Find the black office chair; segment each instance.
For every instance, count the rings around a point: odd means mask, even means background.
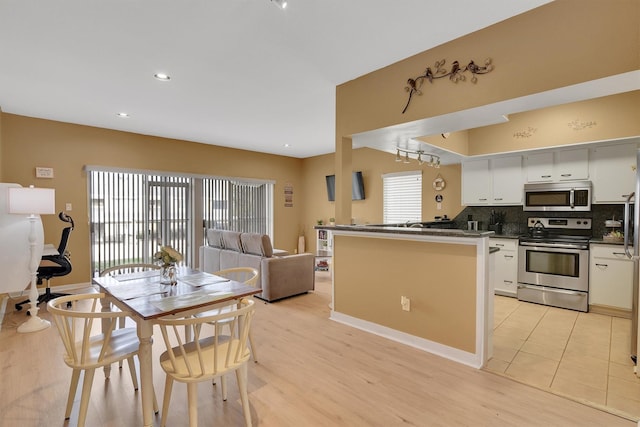
[[[53,263],[54,265],[42,265],[38,268],[37,275],[37,285],[42,284],[45,279],[47,283],[45,293],[39,296],[37,304],[44,302],[46,303],[53,299],[68,294],[56,293],[51,293],[50,280],[53,277],[58,277],[68,275],[72,270],[72,266],[70,262],[70,255],[66,250],[70,234],[74,227],[74,223],[72,218],[61,211],[58,216],[62,221],[72,224],[63,229],[60,242],[58,248],[58,255],[48,255],[42,256],[42,261],[49,261],[49,264]],[[21,310],[23,305],[30,301],[26,300],[15,305],[16,310]]]

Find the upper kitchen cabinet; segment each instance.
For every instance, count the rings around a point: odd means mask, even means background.
[[[572,180],[585,180],[589,178],[589,151],[586,147],[582,149],[578,149],[549,152],[528,155],[526,168],[527,172],[527,182],[546,182]]]
[[[512,156],[510,157],[502,157],[489,160],[488,159],[465,161],[462,165],[462,202],[466,205],[515,205],[522,204],[523,181],[522,170],[522,156]]]
[[[592,151],[593,195],[592,203],[617,203],[624,202],[628,196],[634,191],[636,172],[636,144],[624,144],[622,145],[596,147]]]
[[[515,156],[509,157],[498,158],[491,160],[493,184],[493,200],[495,204],[504,204],[517,205],[522,204],[523,192],[522,156]]]
[[[489,204],[491,198],[490,193],[491,177],[489,163],[488,159],[462,162],[462,203],[465,205],[485,205]]]
[[[544,152],[546,153],[531,154],[526,157],[526,162],[527,182],[536,182],[553,181],[553,160],[554,156],[552,152]]]

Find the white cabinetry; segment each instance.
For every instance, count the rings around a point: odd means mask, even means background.
[[[492,277],[490,279],[493,285],[495,294],[499,295],[515,297],[517,293],[518,255],[518,239],[512,239],[490,238],[489,243],[490,247],[496,247],[501,250],[491,255],[494,259],[494,265]]]
[[[593,203],[617,203],[624,202],[629,194],[634,191],[636,172],[636,144],[624,144],[622,145],[598,147],[592,150],[593,196]]]
[[[553,153],[547,153],[531,154],[526,157],[527,167],[526,165],[527,175],[527,182],[538,182],[553,181]]]
[[[589,150],[585,148],[583,149],[576,149],[532,154],[527,156],[527,182],[533,182],[559,181],[570,180],[585,180],[589,178]]]
[[[462,166],[462,202],[466,205],[517,205],[522,203],[523,182],[522,171],[522,156],[512,156],[493,159],[475,160],[464,162]]]
[[[623,245],[591,244],[590,249],[589,301],[590,306],[600,306],[605,309],[623,310],[623,312],[630,311],[632,307],[633,262],[625,257]]]
[[[588,148],[579,149],[560,151],[555,152],[554,170],[554,174],[557,180],[585,180],[589,178],[588,157]]]
[[[466,205],[471,205],[488,204],[490,197],[490,184],[491,182],[489,166],[489,159],[483,160],[476,160],[464,162],[462,166],[462,202]]]
[[[523,193],[522,156],[516,156],[514,157],[506,157],[493,159],[491,162],[492,176],[492,188],[493,200],[495,204],[522,204]]]

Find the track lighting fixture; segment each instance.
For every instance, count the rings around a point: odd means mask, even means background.
[[[425,164],[426,163],[429,167],[440,168],[441,163],[439,155],[428,153],[421,149],[413,150],[412,149],[396,147],[396,153],[395,162],[402,162],[406,164],[410,163],[411,158],[413,158],[409,156],[416,156],[416,159],[419,165]],[[427,162],[426,157],[428,156],[429,160]],[[404,159],[401,154],[401,153],[404,154]]]

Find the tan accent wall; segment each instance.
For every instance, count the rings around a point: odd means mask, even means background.
[[[475,353],[476,291],[476,246],[471,246],[363,237],[335,236],[334,249],[335,311],[468,352]],[[401,296],[410,297],[412,311],[406,312],[401,309]]]
[[[336,93],[336,138],[493,103],[640,69],[640,27],[637,20],[640,15],[640,2],[633,0],[602,1],[598,0],[559,0],[413,56],[338,86]],[[496,70],[478,77],[477,85],[468,81],[455,84],[446,79],[424,84],[422,96],[415,97],[405,114],[401,114],[408,95],[404,89],[408,78],[422,74],[427,66],[433,67],[436,61],[446,59],[448,70],[455,59],[466,65],[470,59],[481,65],[485,58],[492,58]]]
[[[604,97],[511,115],[507,123],[473,129],[469,131],[469,155],[480,155],[525,150],[629,137],[640,135],[640,90],[626,93]]]
[[[52,285],[87,282],[91,279],[89,244],[87,182],[84,165],[91,165],[224,176],[266,179],[275,180],[274,215],[274,246],[292,252],[297,248],[298,235],[302,230],[301,221],[304,202],[302,172],[302,160],[298,159],[189,142],[25,117],[3,113],[2,118],[2,181],[56,189],[56,210],[63,211],[66,203],[72,203],[73,209],[69,214],[74,218],[76,227],[70,238],[69,249],[72,258],[73,270],[70,275],[53,280]],[[43,216],[46,242],[58,243],[62,226],[57,216]],[[35,166],[50,167],[54,169],[54,179],[35,179]],[[284,186],[288,183],[293,185],[293,207],[284,207]]]
[[[351,202],[352,217],[356,224],[379,224],[383,222],[383,200],[382,175],[386,173],[421,170],[423,174],[422,217],[423,221],[433,221],[434,217],[446,214],[450,218],[455,217],[463,208],[461,204],[461,165],[444,166],[438,169],[424,165],[420,166],[415,161],[410,164],[395,161],[395,155],[368,148],[359,148],[352,151],[352,171],[362,171],[365,189],[365,200]],[[325,176],[335,174],[334,156],[331,154],[303,159],[305,194],[309,195],[305,204],[305,233],[308,251],[315,251],[315,232],[313,228],[318,220],[328,223],[329,218],[334,217],[335,202],[328,202],[327,196]],[[433,189],[432,182],[439,174],[446,182],[445,190],[438,192]],[[442,209],[438,211],[435,199],[436,193],[443,196]]]

